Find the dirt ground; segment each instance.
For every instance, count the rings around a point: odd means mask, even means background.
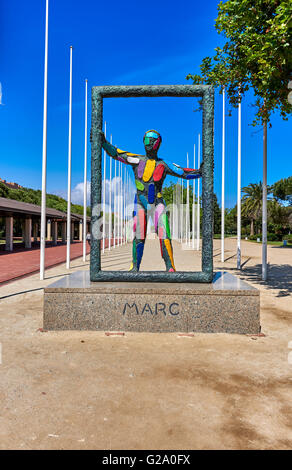
[[[0,449],[292,449],[292,359],[288,360],[289,349],[288,344],[292,339],[292,248],[269,247],[269,282],[260,282],[261,245],[248,242],[242,242],[242,270],[239,274],[236,269],[236,240],[229,238],[226,242],[226,261],[223,267],[261,290],[261,320],[263,337],[221,334],[196,334],[192,337],[185,337],[175,334],[128,333],[124,336],[107,336],[102,332],[41,332],[43,287],[68,274],[64,264],[46,271],[46,281],[40,281],[38,274],[4,285],[0,289],[0,341],[2,345],[2,363],[0,367]],[[128,269],[131,246],[127,245],[104,254],[103,269]],[[184,250],[175,242],[175,258],[177,269],[187,270],[201,265],[198,252]],[[158,240],[147,240],[142,269],[162,268]],[[214,240],[214,260],[216,269],[223,269],[220,260],[220,241]],[[70,272],[88,268],[88,261],[74,260]]]

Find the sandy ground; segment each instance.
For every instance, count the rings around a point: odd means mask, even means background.
[[[260,282],[261,245],[242,242],[243,268],[241,273],[236,272],[235,239],[227,239],[226,244],[226,261],[223,267],[256,286],[261,290],[261,320],[264,337],[218,334],[196,334],[192,337],[181,337],[175,334],[128,333],[124,336],[108,337],[102,332],[41,332],[43,287],[68,273],[64,264],[46,271],[46,281],[39,281],[37,274],[2,286],[0,290],[0,340],[2,344],[2,363],[0,367],[0,449],[288,449],[292,447],[292,361],[288,361],[288,342],[292,340],[292,249],[269,247],[270,278],[267,283]],[[128,269],[130,261],[130,244],[105,254],[103,261],[103,269]],[[197,252],[184,250],[175,242],[175,258],[177,269],[200,268],[200,258]],[[147,240],[142,269],[162,268],[158,240]],[[216,268],[222,268],[220,261],[220,241],[214,241],[214,259]],[[89,268],[79,259],[72,262],[71,272]]]

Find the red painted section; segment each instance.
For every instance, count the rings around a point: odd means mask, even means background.
[[[161,177],[162,178],[165,168],[163,164],[159,164],[156,168],[153,174],[153,178],[155,182],[160,181]]]
[[[195,169],[189,168],[183,168],[184,171],[188,172],[195,171]]]
[[[145,213],[143,209],[140,209],[139,212],[139,218],[140,232],[140,236],[142,240],[144,240],[146,236],[146,222]]]

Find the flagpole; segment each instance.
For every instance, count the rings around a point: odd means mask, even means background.
[[[69,104],[69,127],[68,150],[68,187],[67,210],[67,245],[66,264],[66,268],[69,269],[70,267],[70,254],[71,232],[71,157],[72,135],[72,50],[72,46],[70,46],[70,81]]]
[[[238,109],[238,167],[237,188],[237,269],[241,269],[241,102],[239,100]],[[239,97],[241,101],[240,92],[239,94]]]
[[[221,262],[223,263],[225,260],[225,252],[224,254],[225,246],[225,239],[224,241],[225,235],[225,89],[223,86],[223,99],[222,122],[222,183],[221,206]]]
[[[183,203],[184,205],[183,198],[183,180],[181,177],[181,199],[182,197],[181,204],[181,212],[180,216],[181,226],[181,243],[183,243],[183,206],[184,208]]]
[[[113,231],[114,235],[113,248],[115,248],[116,244],[116,208],[117,210],[116,205],[116,170],[117,162],[115,159],[114,170],[114,177],[115,181],[114,190],[114,229]]]
[[[189,180],[187,180],[187,193],[186,210],[186,245],[188,245],[189,241]],[[189,160],[188,151],[187,154],[187,168],[189,168]]]
[[[199,250],[200,246],[200,180],[198,177],[197,198],[197,245],[196,247],[197,251]],[[198,136],[198,170],[200,167],[200,133]]]
[[[86,78],[85,83],[85,136],[84,157],[84,195],[83,202],[84,206],[83,211],[83,262],[87,261],[86,260],[86,251],[87,219],[87,90],[88,82]]]
[[[108,248],[110,252],[111,249],[112,229],[112,206],[111,208],[112,202],[112,158],[109,159],[110,163],[110,174],[109,197],[109,244]],[[110,138],[110,142],[112,145],[112,134]]]
[[[47,92],[48,70],[48,22],[49,0],[46,0],[46,10],[45,33],[45,54],[44,77],[44,95],[43,118],[43,135],[42,158],[42,187],[41,210],[41,225],[40,248],[40,280],[44,280],[45,268],[45,247],[46,225],[46,172],[47,150]]]
[[[102,253],[104,253],[105,247],[105,207],[106,189],[106,153],[104,149],[103,155],[104,153],[103,163],[104,161],[103,168],[103,174],[104,172],[103,181],[103,242]],[[105,130],[104,134],[106,138],[106,121],[105,123]]]
[[[194,239],[195,231],[195,178],[193,181],[193,197],[192,214],[192,248],[194,251],[195,245],[195,237]],[[194,168],[196,167],[195,154],[195,143],[194,146]]]
[[[124,165],[124,174],[123,191],[123,244],[125,244],[125,205],[126,199],[125,200],[126,193],[125,195],[126,183],[126,165]]]

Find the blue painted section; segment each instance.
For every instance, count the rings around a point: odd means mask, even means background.
[[[175,174],[179,176],[183,176],[184,174],[184,170],[178,167],[171,162],[166,160],[165,161],[165,162],[168,166]]]
[[[134,206],[133,217],[137,215],[137,194],[135,194],[134,202]]]
[[[189,180],[197,179],[200,178],[200,175],[195,175],[189,174],[191,175],[187,175],[186,178]]]
[[[139,203],[140,201],[143,206],[145,210],[146,209],[147,210],[148,201],[147,200],[145,196],[143,195],[139,195]]]
[[[150,204],[154,203],[155,197],[155,188],[154,184],[150,184],[148,188],[148,200],[149,204]]]
[[[159,136],[159,134],[155,132],[153,132],[149,131],[151,132],[147,132],[145,136],[149,137],[158,138]]]
[[[144,247],[144,243],[142,242],[141,242],[137,244],[137,268],[139,269],[141,262],[143,254]]]

